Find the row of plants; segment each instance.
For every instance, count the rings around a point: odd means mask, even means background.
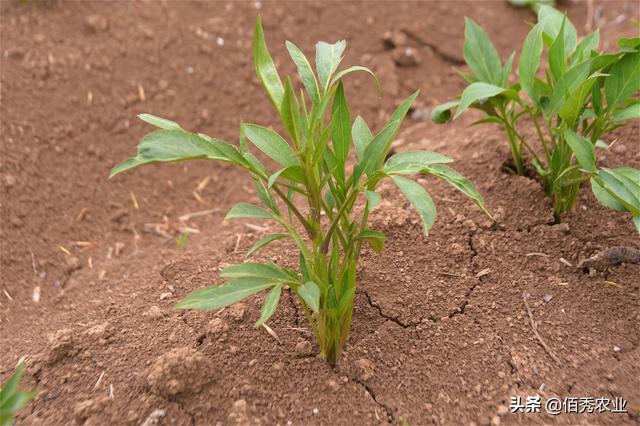
[[[143,137],[136,155],[113,168],[111,176],[141,165],[203,158],[231,163],[248,171],[262,205],[238,204],[231,209],[225,219],[256,218],[278,222],[284,231],[265,236],[248,251],[248,258],[275,240],[292,239],[299,251],[299,268],[295,270],[272,263],[247,262],[225,268],[220,275],[227,281],[222,285],[196,290],[175,306],[180,309],[218,310],[262,291],[268,290],[257,325],[263,324],[274,314],[283,290],[288,287],[300,302],[326,361],[334,366],[349,336],[356,284],[356,267],[364,243],[376,251],[382,250],[386,235],[368,226],[368,216],[382,201],[375,189],[383,179],[391,179],[421,216],[425,236],[436,219],[436,208],[425,187],[404,176],[429,175],[442,179],[469,197],[490,217],[479,192],[469,180],[447,165],[453,160],[435,152],[420,151],[402,152],[388,157],[392,141],[418,92],[411,95],[394,111],[384,128],[374,134],[362,117],[351,118],[343,81],[352,72],[370,73],[379,93],[379,82],[371,70],[358,65],[339,71],[346,42],[316,44],[315,70],[303,52],[291,42],[285,43],[304,87],[297,92],[289,76],[283,82],[269,54],[259,16],[256,23],[252,50],[256,71],[286,130],[286,138],[267,127],[242,122],[238,145],[184,130],[177,123],[145,113],[139,118],[159,129]],[[524,174],[529,161],[541,177],[546,193],[554,199],[556,219],[574,206],[581,184],[588,179],[598,200],[607,207],[630,212],[640,229],[640,171],[629,168],[597,168],[596,149],[607,147],[599,138],[638,114],[639,39],[621,39],[619,52],[605,55],[597,51],[599,36],[597,31],[578,42],[575,28],[564,15],[549,6],[541,6],[538,13],[538,22],[527,36],[519,61],[519,81],[510,83],[515,52],[503,65],[487,34],[470,19],[466,23],[464,57],[473,74],[462,74],[470,84],[458,99],[434,109],[432,119],[440,124],[472,107],[484,111],[487,117],[476,124],[493,123],[504,127],[513,157],[513,173]],[[542,150],[534,149],[519,128],[525,117],[534,125]],[[254,147],[270,158],[277,167],[271,170],[252,153]],[[549,66],[541,67],[543,46],[547,46]],[[350,155],[356,162],[349,167]]]

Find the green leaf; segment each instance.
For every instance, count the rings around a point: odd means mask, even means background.
[[[508,58],[502,70],[500,81],[500,86],[505,87],[508,85],[509,79],[511,73],[514,57],[515,59],[515,52],[512,52],[512,53]]]
[[[569,129],[565,129],[564,136],[567,142],[571,148],[578,162],[583,169],[593,173],[597,171],[595,163],[594,145],[586,138],[577,134]]]
[[[257,327],[267,322],[274,313],[278,305],[281,295],[283,284],[278,284],[269,292],[265,299],[262,307],[261,314],[259,319],[255,325]]]
[[[542,34],[544,27],[542,23],[538,23],[529,32],[524,42],[519,62],[519,80],[523,89],[531,99],[537,102],[538,99],[534,90],[534,81],[537,70],[540,64],[540,60],[543,48]]]
[[[274,63],[268,51],[261,22],[261,16],[257,15],[254,36],[252,46],[253,55],[256,72],[260,80],[279,113],[281,107],[284,94],[284,88]]]
[[[366,190],[365,193],[368,202],[369,208],[369,210],[373,210],[380,205],[381,201],[381,195],[374,191]]]
[[[292,86],[291,80],[288,76],[285,83],[285,91],[280,111],[280,115],[283,123],[287,131],[292,138],[294,142],[298,142],[300,139],[300,130],[299,126],[300,114],[298,101]]]
[[[381,89],[379,81],[376,75],[369,68],[362,66],[352,66],[335,74],[330,83],[329,86],[332,86],[342,79],[342,78],[351,73],[360,71],[365,72],[371,75],[374,81],[375,86],[378,96],[381,96]]]
[[[407,198],[419,214],[422,220],[424,234],[427,235],[435,220],[436,216],[436,208],[431,198],[425,189],[419,184],[409,179],[398,176],[392,176],[393,180],[401,191]]]
[[[591,91],[596,79],[601,76],[596,74],[590,77],[579,86],[575,91],[571,92],[569,96],[563,104],[559,112],[560,117],[566,121],[569,127],[573,127],[574,123],[579,117],[582,111],[586,106],[585,102]]]
[[[197,290],[191,293],[181,301],[175,305],[175,309],[216,310],[233,304],[263,290],[273,287],[278,284],[259,278],[240,278],[231,280],[222,285],[213,287],[209,287]]]
[[[314,312],[318,312],[320,308],[320,292],[319,288],[316,283],[312,281],[308,281],[303,285],[298,287],[296,291],[297,293],[304,301]]]
[[[640,232],[640,215],[636,215],[638,216],[633,216],[633,222],[635,226],[637,231]]]
[[[243,124],[243,131],[247,138],[260,150],[268,156],[286,168],[287,167],[298,165],[298,160],[290,145],[277,133],[271,129],[253,124]]]
[[[564,40],[565,25],[567,21],[566,15],[562,21],[560,31],[558,35],[554,40],[549,49],[548,59],[551,71],[556,80],[560,79],[566,70],[566,64]]]
[[[600,185],[593,176],[590,180],[592,191],[597,200],[604,206],[620,212],[626,212],[629,210],[615,198],[607,192],[607,191],[604,187]]]
[[[616,121],[621,121],[636,118],[640,118],[640,103],[635,103],[624,108],[621,108],[615,111],[612,118]]]
[[[370,229],[366,229],[358,234],[355,239],[365,240],[371,245],[372,249],[376,252],[381,252],[383,248],[386,237],[383,233],[375,230]]]
[[[339,65],[342,59],[342,55],[346,46],[346,42],[342,40],[334,44],[330,44],[322,41],[316,44],[316,67],[318,74],[321,89],[323,93],[328,88],[331,77]]]
[[[138,118],[145,122],[164,130],[183,130],[178,124],[172,121],[146,113],[138,114]]]
[[[310,63],[300,49],[292,43],[286,40],[286,47],[290,55],[296,66],[302,82],[314,105],[319,102],[320,95],[317,81]]]
[[[435,164],[449,163],[453,161],[452,159],[436,152],[424,151],[409,151],[407,152],[402,152],[394,155],[387,160],[383,169],[383,172],[389,175],[396,174],[409,175],[419,173],[426,167]]]
[[[273,282],[284,282],[291,281],[292,277],[287,271],[273,263],[266,264],[250,262],[239,264],[226,267],[221,271],[220,276],[224,278],[259,278],[272,281]]]
[[[199,158],[225,161],[243,165],[249,165],[234,146],[219,140],[179,130],[159,130],[144,136],[137,148],[137,156],[120,163],[111,170],[110,178],[122,172],[141,165],[163,162],[173,162]]]
[[[590,67],[590,61],[586,61],[569,68],[568,70],[558,81],[551,95],[548,108],[545,109],[545,113],[550,117],[557,115],[565,100],[570,96],[572,92],[576,91],[583,83],[587,79]]]
[[[453,169],[443,164],[435,164],[427,167],[422,171],[442,179],[464,194],[472,200],[487,216],[491,217],[491,215],[485,206],[482,196],[470,180]]]
[[[456,100],[454,101],[450,101],[443,104],[439,105],[432,110],[431,114],[431,118],[433,122],[439,124],[443,124],[450,120],[452,114],[451,110],[458,107],[460,101]]]
[[[465,17],[465,30],[464,57],[467,64],[473,71],[480,82],[488,83],[498,85],[501,83],[502,68],[500,59],[494,46],[485,31],[471,19]]]
[[[11,376],[7,382],[0,388],[0,407],[2,407],[7,399],[16,392],[18,385],[26,367],[22,361],[16,368],[15,372]]]
[[[5,426],[10,425],[17,412],[24,408],[28,403],[38,393],[35,391],[18,391],[9,396],[0,406],[0,425]]]
[[[607,103],[607,109],[612,110],[625,101],[640,90],[640,52],[636,52],[624,55],[622,59],[611,67],[609,71],[610,76],[605,79],[605,92]]]
[[[477,82],[467,86],[463,92],[460,100],[460,104],[457,109],[455,114],[454,119],[461,115],[471,104],[477,103],[481,103],[485,100],[498,95],[505,94],[509,96],[518,96],[511,90],[482,82]]]
[[[367,146],[363,155],[362,163],[364,164],[365,170],[368,176],[373,175],[381,166],[390,148],[392,142],[409,108],[419,93],[417,90],[408,98],[395,110],[384,129],[374,137],[374,139]],[[354,177],[359,178],[355,172]]]
[[[543,5],[538,12],[538,22],[543,24],[544,33],[548,35],[551,40],[555,40],[559,35],[563,21],[567,16],[554,8],[546,5]],[[566,22],[564,30],[564,45],[566,56],[568,56],[575,50],[577,39],[577,31],[568,18]]]
[[[335,95],[332,110],[332,120],[333,124],[332,133],[332,140],[338,166],[337,173],[340,175],[341,181],[344,181],[344,169],[346,160],[348,156],[351,143],[351,122],[349,110],[344,92],[343,84],[339,82]]]
[[[275,219],[273,215],[269,212],[257,206],[251,204],[245,203],[240,203],[233,206],[227,214],[224,220],[228,220],[238,218],[250,218],[271,219]]]
[[[601,180],[601,185],[606,189],[608,193],[614,197],[629,211],[635,216],[640,215],[640,172],[635,173],[625,172],[621,172],[620,169],[610,169],[604,168],[598,172],[598,176]]]
[[[274,241],[284,238],[288,237],[288,234],[277,233],[275,234],[271,234],[264,237],[257,241],[246,254],[245,257],[247,258],[252,256],[258,251],[267,245]]]
[[[621,48],[631,49],[636,50],[639,46],[640,48],[640,37],[636,37],[632,38],[622,38],[618,40],[618,46]]]
[[[373,139],[373,136],[369,128],[366,123],[362,117],[358,116],[355,120],[352,127],[352,138],[354,145],[356,153],[359,159],[362,160],[366,148]]]
[[[589,58],[592,51],[596,50],[599,44],[600,36],[599,29],[597,29],[579,42],[573,55],[573,64],[578,63],[583,61]]]
[[[268,188],[270,188],[276,183],[277,179],[281,177],[289,180],[296,183],[304,183],[304,173],[301,167],[296,165],[281,169],[275,173],[271,175],[268,179]]]

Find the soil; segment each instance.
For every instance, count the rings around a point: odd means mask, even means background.
[[[630,217],[600,208],[586,187],[575,210],[554,226],[551,206],[535,180],[505,175],[500,167],[509,156],[503,133],[492,127],[470,127],[473,115],[440,127],[424,119],[425,110],[459,93],[464,16],[471,16],[488,30],[503,58],[520,45],[534,16],[529,10],[509,7],[506,2],[92,2],[7,0],[0,3],[2,52],[0,122],[1,265],[0,288],[0,381],[5,381],[20,358],[26,357],[29,369],[22,386],[39,389],[38,397],[18,415],[18,424],[399,424],[405,419],[411,424],[638,424],[640,419],[640,264],[627,263],[586,272],[576,265],[609,246],[640,247]],[[230,167],[201,161],[143,168],[106,180],[111,166],[134,153],[138,138],[150,129],[134,116],[146,111],[177,120],[186,128],[234,141],[240,119],[278,127],[275,116],[252,71],[250,49],[253,22],[259,5],[271,51],[282,73],[294,72],[283,44],[288,38],[310,53],[316,40],[348,39],[345,64],[364,64],[376,70],[384,91],[378,100],[366,76],[353,76],[346,84],[355,110],[378,130],[394,107],[417,87],[422,90],[413,114],[395,143],[395,149],[433,149],[455,158],[455,167],[476,182],[497,222],[491,222],[458,192],[432,179],[420,179],[437,202],[439,219],[425,239],[417,216],[391,184],[382,186],[383,204],[372,214],[372,225],[389,236],[383,253],[364,252],[360,268],[351,340],[335,370],[322,360],[299,305],[287,292],[269,324],[275,335],[255,326],[263,295],[219,312],[177,312],[170,307],[191,290],[222,282],[216,273],[222,266],[240,261],[269,224],[222,221],[225,212],[237,201],[258,201],[244,174]],[[508,414],[510,396],[551,396],[625,397],[629,414]],[[613,48],[618,37],[633,34],[638,3],[609,1],[593,3],[605,48]],[[640,166],[638,123],[610,134],[611,151],[602,154],[602,164]],[[293,265],[297,259],[293,246],[276,242],[256,257]],[[562,2],[583,35],[587,2]],[[386,32],[413,49],[410,56],[384,42]],[[180,220],[180,215],[207,210],[208,214]],[[527,307],[547,350],[535,336]],[[192,231],[186,243],[176,244],[177,236]]]

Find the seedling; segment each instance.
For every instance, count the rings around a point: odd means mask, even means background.
[[[589,179],[594,194],[600,203],[615,210],[632,213],[635,225],[640,231],[640,170],[624,167],[613,169],[596,167],[597,148],[604,149],[609,147],[599,138],[626,123],[628,119],[640,117],[640,100],[635,97],[640,89],[640,38],[618,40],[619,51],[612,54],[598,53],[599,31],[594,32],[578,42],[576,29],[565,16],[552,7],[542,5],[538,13],[538,22],[530,31],[524,42],[519,61],[519,81],[512,85],[509,80],[515,52],[502,64],[497,52],[485,31],[470,19],[466,19],[464,57],[473,74],[462,76],[470,83],[459,99],[439,106],[432,111],[432,120],[441,124],[451,119],[451,109],[456,108],[454,119],[471,107],[483,111],[487,117],[473,124],[497,124],[505,130],[513,158],[512,172],[521,175],[526,173],[526,156],[542,181],[545,191],[554,200],[554,217],[558,223],[562,214],[574,207],[581,184]],[[539,146],[535,146],[530,139],[524,137],[519,126],[525,116],[534,127]],[[543,47],[547,48],[548,66],[540,66]]]
[[[282,82],[266,46],[261,22],[258,16],[253,42],[253,57],[257,74],[278,113],[288,134],[289,142],[272,129],[254,124],[241,124],[239,146],[200,134],[190,133],[171,121],[145,114],[139,118],[161,129],[145,136],[138,147],[138,155],[116,166],[110,176],[143,164],[203,158],[232,163],[248,171],[263,206],[240,203],[230,210],[225,219],[256,218],[277,222],[284,230],[261,238],[247,253],[248,258],[272,242],[287,238],[293,240],[299,251],[299,271],[283,267],[272,262],[260,263],[249,262],[225,268],[220,275],[229,281],[220,286],[196,290],[179,303],[176,308],[210,310],[223,308],[261,291],[268,291],[257,326],[263,324],[273,315],[285,286],[297,297],[315,334],[323,356],[331,365],[335,364],[349,334],[356,286],[356,267],[363,243],[368,243],[375,252],[383,249],[385,234],[366,226],[370,211],[380,204],[381,196],[374,190],[383,178],[391,178],[421,216],[425,235],[436,219],[436,207],[423,186],[403,176],[424,173],[443,179],[472,199],[482,210],[486,211],[481,196],[470,181],[446,165],[452,160],[438,153],[421,151],[399,153],[386,160],[393,139],[418,92],[414,93],[397,108],[384,128],[376,134],[372,133],[362,117],[358,117],[352,122],[342,80],[353,71],[370,73],[378,87],[377,79],[368,68],[357,66],[338,71],[346,43],[316,43],[316,72],[300,49],[290,42],[285,43],[304,86],[297,95],[290,77]],[[270,170],[252,154],[251,145],[261,151],[278,165],[275,171]],[[353,168],[347,165],[352,146],[357,160]],[[354,208],[359,203],[364,207],[356,218]],[[307,208],[299,207],[302,200]]]
[[[25,407],[36,394],[37,392],[32,390],[28,391],[18,389],[18,385],[25,369],[25,364],[21,362],[16,369],[16,370],[6,383],[0,388],[0,426],[11,426],[18,411]]]

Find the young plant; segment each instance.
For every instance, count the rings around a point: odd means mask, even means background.
[[[146,114],[139,115],[141,119],[160,129],[143,137],[138,149],[138,155],[116,166],[110,176],[143,164],[201,158],[224,161],[245,169],[251,177],[263,206],[240,203],[230,210],[225,219],[252,218],[269,220],[279,223],[283,231],[263,237],[246,253],[249,257],[273,241],[290,238],[299,249],[299,271],[283,267],[272,262],[258,263],[249,262],[225,268],[220,275],[228,280],[224,285],[196,290],[179,303],[176,308],[210,310],[223,308],[261,291],[268,291],[257,326],[266,322],[275,311],[283,291],[287,286],[298,299],[315,334],[324,358],[334,366],[349,334],[356,284],[356,267],[363,243],[368,243],[375,252],[383,249],[385,234],[366,225],[370,211],[380,204],[381,196],[374,190],[383,178],[391,178],[422,217],[425,235],[436,219],[435,205],[423,186],[403,176],[424,173],[443,179],[472,199],[482,210],[486,211],[481,196],[470,181],[446,165],[451,159],[433,152],[420,151],[399,153],[385,161],[393,139],[418,92],[414,93],[397,108],[384,128],[374,135],[360,116],[352,122],[342,79],[352,72],[363,71],[372,75],[377,87],[379,82],[368,68],[357,66],[337,71],[346,45],[344,40],[333,44],[319,42],[316,46],[315,72],[304,54],[292,43],[286,42],[287,49],[296,66],[305,90],[295,91],[290,77],[282,82],[266,46],[261,22],[258,16],[253,42],[253,57],[257,74],[281,119],[290,142],[271,129],[260,125],[241,123],[239,146],[200,134],[190,133],[173,122]],[[276,170],[270,170],[253,155],[251,145],[278,164]],[[353,149],[357,160],[353,167],[348,167],[348,159]],[[355,218],[354,209],[357,203],[364,205],[360,215]]]
[[[4,385],[0,389],[0,426],[11,426],[18,411],[25,407],[31,399],[35,396],[37,392],[32,390],[28,391],[18,389],[18,385],[25,369],[25,363],[20,363],[14,373]]]
[[[470,19],[466,20],[464,57],[473,74],[462,76],[470,83],[458,99],[439,106],[432,111],[432,120],[442,124],[451,118],[451,109],[456,108],[454,119],[471,107],[483,111],[487,117],[473,124],[497,124],[505,130],[513,160],[512,172],[521,175],[526,174],[526,156],[542,181],[546,194],[554,199],[554,218],[559,222],[561,214],[573,208],[581,185],[585,181],[590,180],[594,196],[605,206],[632,214],[635,225],[640,231],[640,170],[627,167],[613,169],[596,167],[597,148],[608,149],[600,137],[623,125],[626,120],[640,117],[640,100],[635,97],[640,89],[640,38],[619,40],[620,51],[608,54],[598,53],[599,32],[595,31],[578,42],[576,29],[565,16],[552,7],[542,5],[539,10],[538,22],[530,31],[523,44],[518,67],[519,81],[513,85],[509,82],[515,51],[503,66],[497,52],[485,31]],[[519,125],[524,117],[534,125],[538,146],[523,136]],[[540,66],[543,47],[547,48],[548,66]]]

